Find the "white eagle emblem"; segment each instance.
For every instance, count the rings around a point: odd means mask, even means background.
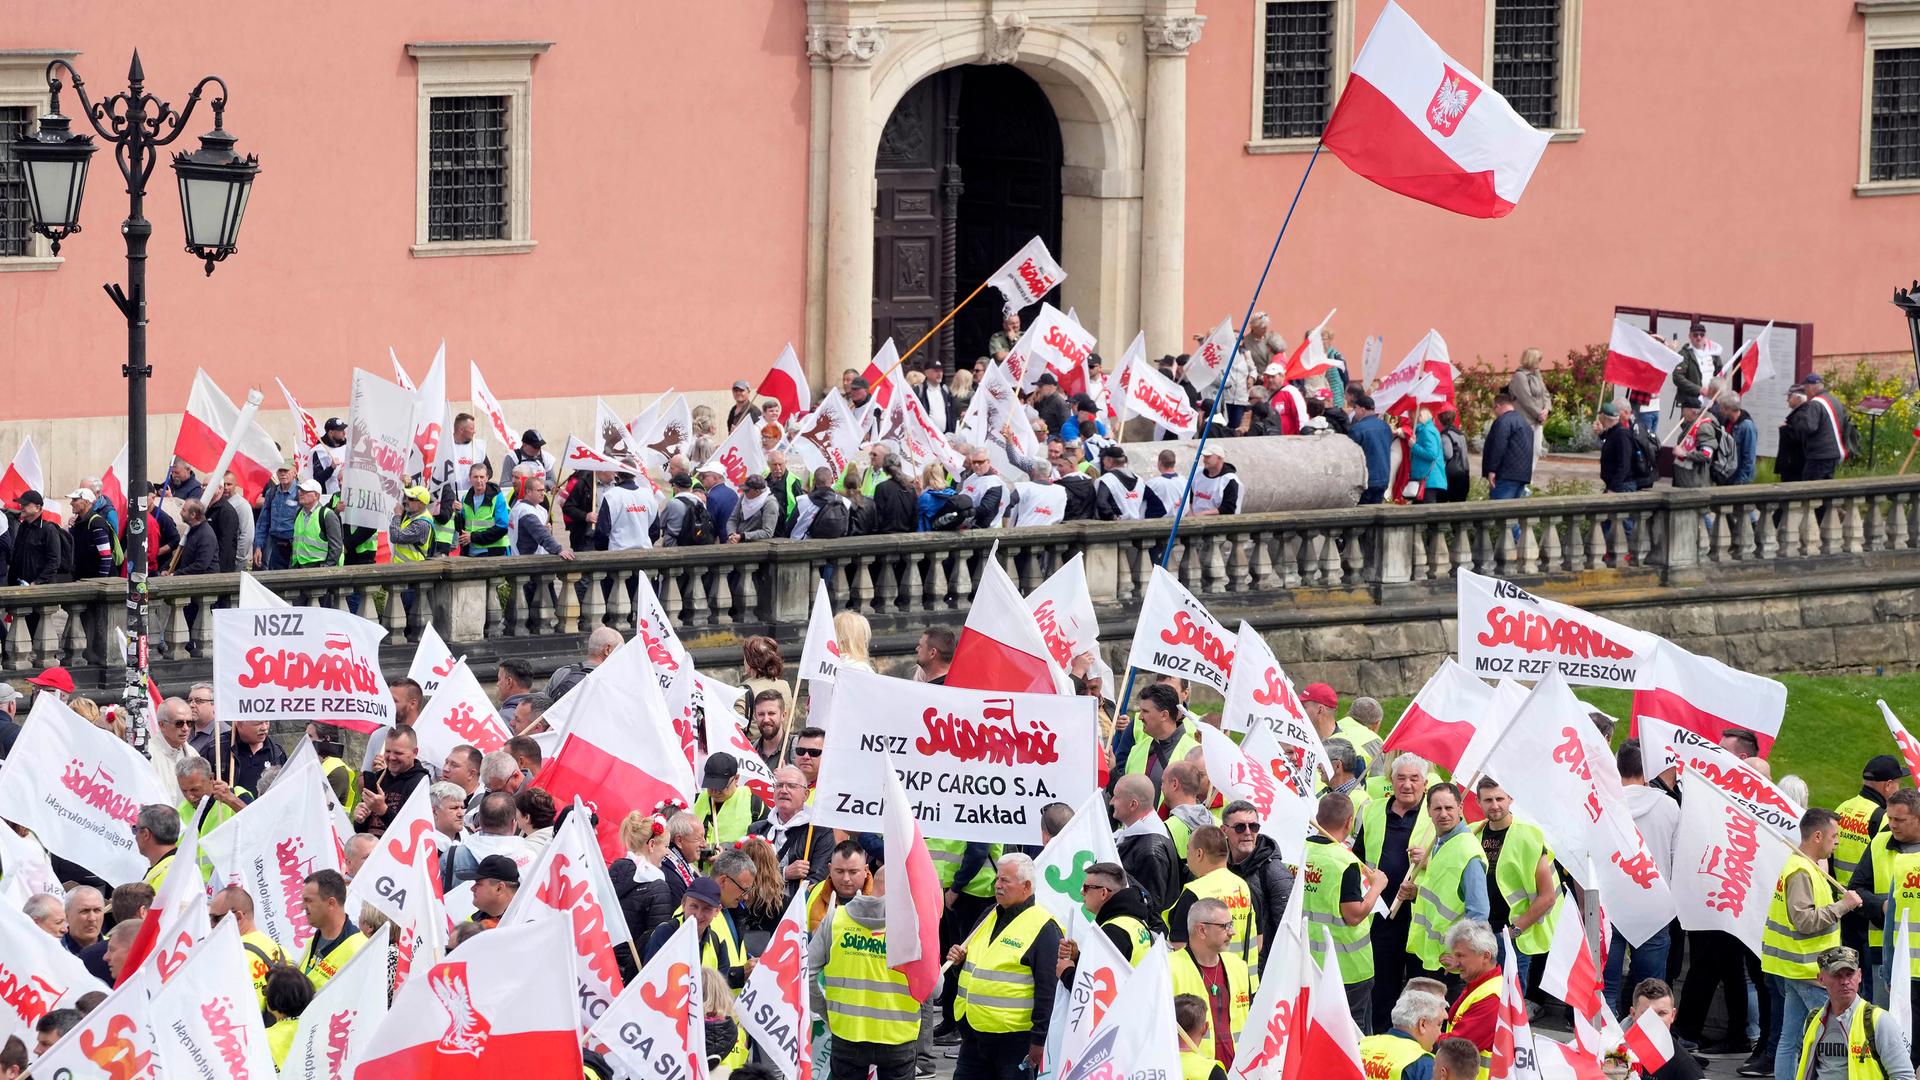
[[[1427,108],[1427,118],[1431,127],[1444,137],[1452,134],[1477,97],[1480,88],[1457,72],[1449,65],[1444,65],[1442,79]]]
[[[449,1015],[449,1025],[434,1049],[444,1054],[466,1054],[479,1058],[491,1033],[491,1024],[476,1008],[472,1000],[466,973],[466,965],[461,962],[437,965],[428,974],[429,985],[439,1002]]]

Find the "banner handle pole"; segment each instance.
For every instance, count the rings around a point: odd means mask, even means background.
[[[893,366],[881,373],[880,379],[885,380],[891,373],[899,368],[923,345],[937,333],[988,286],[989,281],[984,281],[962,300],[924,335],[902,354]]]
[[[1191,495],[1191,489],[1207,444],[1209,433],[1246,332],[1247,322],[1251,319],[1281,243],[1311,172],[1324,146],[1324,142],[1317,142],[1268,255],[1242,321],[1238,328],[1234,345],[1220,379],[1205,421],[1200,430],[1200,437],[1189,472],[1159,564],[1163,568],[1167,566]]]

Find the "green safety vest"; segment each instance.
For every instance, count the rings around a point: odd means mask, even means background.
[[[433,517],[433,549],[436,554],[445,554],[451,552],[456,544],[460,521],[458,514],[452,514],[444,521],[440,520],[437,515]]]
[[[1237,1043],[1249,1011],[1253,993],[1257,988],[1257,980],[1240,957],[1222,951],[1220,958],[1229,997],[1228,1010],[1232,1038]],[[1168,966],[1174,996],[1189,994],[1209,1003],[1208,987],[1189,951],[1182,949],[1168,954]],[[1215,1045],[1212,1024],[1213,1009],[1208,1009],[1208,1028],[1202,1047],[1209,1050]],[[1231,1062],[1219,1062],[1224,1067]]]
[[[361,781],[359,772],[338,757],[329,756],[320,760],[323,776],[329,780],[338,772],[344,771],[347,776],[347,792],[343,799],[342,805],[349,813],[357,807],[361,793]]]
[[[1143,920],[1133,916],[1121,915],[1097,924],[1103,928],[1118,928],[1127,938],[1129,942],[1128,963],[1136,967],[1145,958],[1152,944],[1153,934]]]
[[[837,907],[830,926],[831,952],[820,974],[827,1007],[827,1025],[835,1039],[897,1047],[917,1041],[919,1033],[920,1004],[910,994],[905,975],[886,966],[886,931],[869,929],[853,918],[844,907]]]
[[[1377,733],[1349,716],[1339,719],[1336,723],[1335,737],[1349,742],[1361,757],[1368,773],[1373,771],[1373,765],[1383,750],[1383,741]]]
[[[709,793],[703,790],[693,803],[692,812],[706,824],[707,844],[718,847],[732,844],[744,838],[753,819],[752,806],[754,795],[744,785],[740,785],[731,797],[715,811]]]
[[[968,940],[953,1011],[955,1021],[965,1020],[974,1031],[983,1034],[1026,1032],[1033,1028],[1034,972],[1021,959],[1044,926],[1055,921],[1046,910],[1035,903],[1015,917],[997,934],[992,930],[998,911],[990,911]]]
[[[1145,774],[1153,741],[1142,728],[1132,747],[1122,770],[1122,774]],[[1170,764],[1184,759],[1187,754],[1198,745],[1194,730],[1182,719],[1179,728],[1180,734],[1166,764]]]
[[[1821,953],[1842,943],[1839,921],[1823,932],[1811,935],[1801,935],[1792,927],[1786,900],[1786,884],[1794,874],[1803,873],[1808,877],[1814,905],[1819,908],[1835,901],[1832,886],[1816,865],[1802,852],[1796,849],[1790,856],[1774,888],[1762,939],[1762,972],[1791,980],[1811,981],[1817,978],[1817,959]]]
[[[1363,859],[1369,866],[1379,867],[1384,844],[1387,814],[1392,801],[1391,796],[1370,800],[1361,814],[1362,827]],[[1434,836],[1434,827],[1423,807],[1414,812],[1417,818],[1408,842],[1411,847],[1430,847]]]
[[[1529,907],[1534,899],[1535,873],[1541,857],[1551,855],[1542,831],[1531,823],[1514,819],[1507,830],[1499,861],[1490,886],[1498,892],[1508,906],[1510,922]],[[1551,948],[1554,923],[1558,914],[1557,900],[1546,916],[1518,935],[1514,945],[1520,952],[1530,955],[1543,955]],[[1483,838],[1485,821],[1469,826],[1476,838]]]
[[[1869,827],[1873,814],[1882,809],[1882,804],[1863,794],[1858,794],[1840,803],[1835,809],[1838,820],[1838,838],[1832,860],[1834,877],[1847,882],[1872,838]],[[1884,815],[1881,828],[1885,829]]]
[[[314,956],[314,950],[319,940],[317,935],[310,939],[302,958],[301,970],[313,985],[316,992],[325,987],[329,981],[339,973],[353,957],[366,947],[368,940],[365,934],[357,929],[337,943],[326,955],[319,957]]]
[[[1360,1041],[1359,1047],[1362,1058],[1363,1074],[1369,1080],[1401,1080],[1404,1070],[1416,1061],[1432,1056],[1414,1040],[1398,1035],[1384,1034],[1364,1037]]]
[[[461,502],[462,530],[475,537],[483,530],[494,528],[496,524],[494,500],[485,497],[484,489],[478,489],[482,500],[477,507],[473,501],[473,491]],[[470,542],[469,547],[490,550],[498,549],[503,550],[509,546],[508,534],[504,532],[500,537],[483,543],[476,540]]]
[[[1861,996],[1849,1023],[1846,1080],[1884,1080],[1886,1073],[1879,1060],[1874,1042],[1873,1027],[1890,1021],[1886,1013]],[[1826,1009],[1823,1005],[1808,1016],[1794,1077],[1810,1076],[1810,1058],[1821,1030]]]
[[[302,567],[327,565],[328,544],[321,525],[322,515],[330,512],[323,504],[318,503],[311,509],[303,509],[297,513],[294,525],[291,556],[291,566]],[[331,565],[341,565],[343,560],[340,556]]]
[[[1908,854],[1883,853],[1889,865],[1887,877],[1890,909],[1887,913],[1885,930],[1873,931],[1878,941],[1885,942],[1884,934],[1897,934],[1900,921],[1904,916],[1909,926],[1909,976],[1920,975],[1920,852]],[[1879,888],[1880,875],[1876,872],[1876,892]],[[1880,946],[1876,945],[1875,952],[1879,952]]]
[[[967,844],[964,840],[928,839],[925,843],[936,868],[943,892],[955,888],[955,881]],[[962,894],[978,897],[992,897],[997,863],[1002,853],[1002,845],[990,845],[986,860],[970,880],[958,888]]]
[[[1470,833],[1462,832],[1429,853],[1426,867],[1418,876],[1406,951],[1420,960],[1423,969],[1438,970],[1440,957],[1447,951],[1443,940],[1448,930],[1465,917],[1461,885],[1462,875],[1473,862],[1479,862],[1484,872],[1485,856],[1476,838]]]
[[[1213,899],[1221,901],[1228,907],[1233,924],[1232,934],[1227,948],[1236,951],[1243,957],[1251,952],[1254,929],[1250,891],[1244,880],[1227,867],[1222,866],[1187,884],[1181,894],[1191,893],[1197,899]],[[1165,914],[1171,916],[1171,905]]]
[[[1329,936],[1344,984],[1354,985],[1372,978],[1375,971],[1370,939],[1373,917],[1370,911],[1359,925],[1348,926],[1340,907],[1341,883],[1348,868],[1361,865],[1359,859],[1343,844],[1335,842],[1318,843],[1310,840],[1306,845],[1304,909],[1309,923],[1326,930],[1310,930],[1310,949],[1316,960],[1324,964]]]
[[[428,549],[432,542],[431,537],[427,542],[418,544],[404,544],[396,542],[391,545],[394,562],[413,562],[424,561],[428,554]],[[403,529],[409,528],[421,520],[425,520],[432,526],[432,520],[430,515],[422,513],[402,518],[401,525]]]

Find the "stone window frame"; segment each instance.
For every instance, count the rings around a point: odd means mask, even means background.
[[[1300,2],[1297,0],[1252,0],[1251,80],[1249,136],[1244,149],[1249,154],[1265,154],[1311,152],[1319,141],[1318,137],[1268,139],[1264,135],[1266,23],[1267,10],[1270,3]],[[1356,32],[1356,0],[1330,0],[1333,4],[1332,88],[1329,100],[1329,118],[1345,87],[1357,49]]]
[[[550,49],[553,41],[409,42],[405,50],[416,61],[416,229],[410,252],[415,257],[524,254],[536,249],[532,225],[532,155],[533,61]],[[456,96],[491,96],[508,98],[509,132],[509,236],[498,240],[429,241],[429,170],[432,98]]]
[[[1576,141],[1585,133],[1580,124],[1580,84],[1584,0],[1560,0],[1562,7],[1558,104],[1558,114],[1555,124],[1547,130],[1552,142]],[[1494,44],[1497,8],[1501,0],[1485,0],[1482,79],[1489,87],[1493,86]]]
[[[1878,49],[1899,48],[1920,48],[1920,0],[1855,0],[1855,10],[1862,16],[1864,25],[1862,85],[1860,103],[1860,128],[1858,169],[1853,189],[1854,195],[1863,197],[1920,193],[1920,178],[1878,181],[1870,180],[1872,107],[1874,54]]]
[[[56,59],[74,60],[80,54],[78,50],[32,48],[0,49],[0,107],[25,107],[30,109],[37,129],[37,120],[49,107],[49,94],[45,74],[47,64]],[[28,254],[21,256],[0,256],[0,273],[24,271],[55,271],[65,262],[64,257],[53,255],[50,240],[37,234],[31,239]],[[75,130],[91,131],[79,117],[82,127]],[[90,180],[94,179],[94,170],[90,169]],[[69,87],[68,98],[73,98]]]

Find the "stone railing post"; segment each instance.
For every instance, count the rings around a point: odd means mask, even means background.
[[[1373,557],[1369,560],[1368,575],[1373,585],[1398,585],[1412,581],[1412,559],[1414,530],[1418,526],[1402,512],[1391,515],[1380,514],[1371,528],[1373,540]]]
[[[1706,560],[1701,541],[1702,517],[1711,502],[1708,490],[1670,490],[1665,493],[1665,501],[1658,515],[1664,540],[1664,558],[1665,580],[1669,585],[1698,583],[1706,577]]]
[[[434,603],[435,613],[444,613],[447,644],[478,642],[486,638],[487,594],[496,587],[492,578],[481,576],[456,578],[450,576],[436,585]]]
[[[1123,547],[1113,538],[1096,529],[1085,529],[1080,546],[1084,559],[1084,569],[1091,601],[1097,607],[1118,603],[1118,583]]]
[[[797,625],[805,628],[820,580],[811,560],[797,552],[790,556],[783,552],[772,561],[770,583],[772,595],[768,604],[771,610],[771,622],[777,626]]]

